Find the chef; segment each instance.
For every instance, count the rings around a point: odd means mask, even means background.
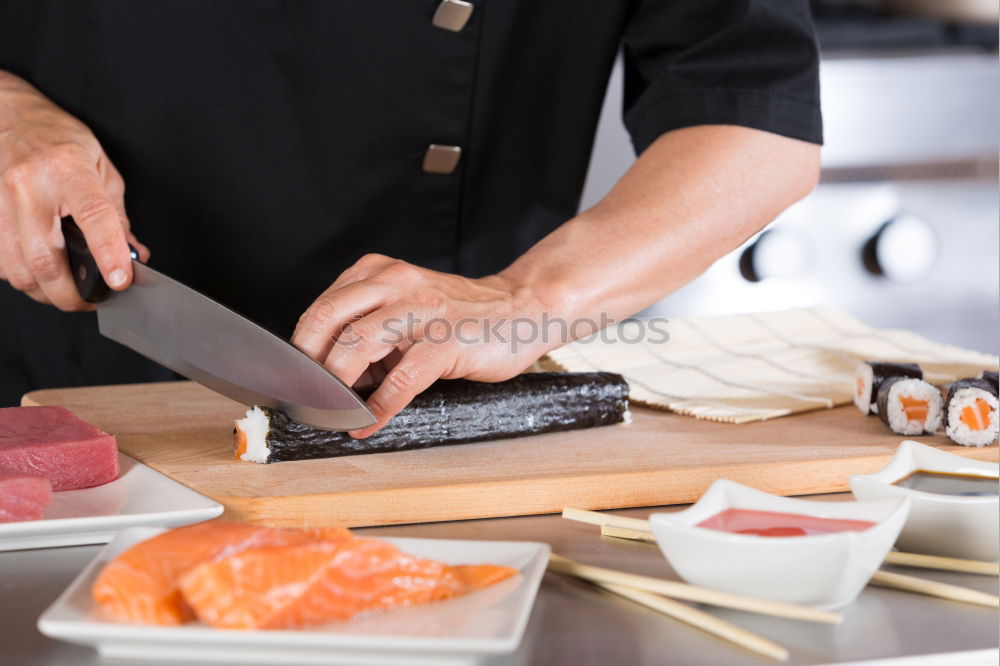
[[[97,334],[95,317],[74,289],[58,224],[60,216],[73,215],[111,288],[127,289],[132,278],[128,243],[138,248],[142,260],[286,337],[349,384],[378,383],[369,403],[379,422],[354,436],[371,434],[439,377],[499,381],[517,374],[565,339],[566,323],[620,320],[681,287],[812,189],[817,179],[820,135],[816,41],[805,0],[415,0],[352,2],[325,0],[12,0],[0,4],[0,403],[14,405],[24,391],[46,387],[173,379],[173,374]],[[625,63],[624,119],[639,158],[609,194],[590,210],[577,211],[605,86],[619,48]]]

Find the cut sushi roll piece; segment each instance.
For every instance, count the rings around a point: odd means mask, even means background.
[[[505,382],[487,383],[464,380],[440,380],[420,394],[382,429],[366,439],[354,439],[346,433],[319,429],[293,421],[282,412],[265,407],[253,407],[235,424],[235,457],[245,461],[268,463],[416,449],[443,445],[460,444],[609,425],[628,421],[628,385],[621,375],[603,372],[583,373],[525,373]]]
[[[904,363],[869,361],[864,361],[857,366],[855,372],[854,403],[864,415],[878,414],[877,398],[880,386],[891,377],[906,377],[918,379],[923,379],[923,373],[919,365],[912,363]]]
[[[911,436],[933,434],[940,426],[943,410],[943,401],[941,393],[938,388],[927,382],[920,379],[905,377],[891,377],[881,383],[878,393],[878,413],[881,420],[896,434]]]
[[[1000,416],[998,410],[997,386],[984,378],[966,379],[955,382],[950,388],[945,402],[944,419],[945,432],[949,439],[958,445],[979,447],[989,445],[997,439],[1000,428]]]

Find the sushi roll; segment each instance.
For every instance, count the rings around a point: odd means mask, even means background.
[[[997,438],[1000,427],[1000,417],[998,411],[997,385],[984,378],[959,380],[950,387],[945,403],[944,418],[945,433],[950,440],[958,445],[979,447],[989,445]]]
[[[881,384],[890,377],[906,377],[918,379],[923,379],[923,373],[919,365],[911,363],[904,363],[865,361],[857,366],[855,372],[854,403],[864,415],[878,414],[877,397]]]
[[[890,377],[881,383],[877,398],[879,418],[895,433],[909,436],[933,434],[939,427],[942,419],[943,407],[942,395],[938,388],[923,380],[909,377]]]
[[[996,395],[1000,386],[1000,374],[996,371],[983,371],[980,376],[980,379],[987,381],[992,385],[994,394]]]
[[[621,375],[603,372],[581,373],[525,373],[505,382],[487,383],[464,380],[440,380],[419,395],[381,430],[365,439],[354,439],[346,433],[323,430],[293,421],[280,411],[258,406],[247,411],[246,417],[237,421],[235,429],[235,456],[244,461],[266,463],[418,449],[436,446],[468,443],[609,425],[629,421],[628,385]]]

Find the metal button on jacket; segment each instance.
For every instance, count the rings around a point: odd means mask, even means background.
[[[443,174],[449,174],[453,172],[457,166],[461,155],[462,149],[458,146],[431,144],[428,148],[425,154],[422,167],[423,171],[428,173]]]
[[[464,0],[442,0],[437,9],[432,19],[432,24],[436,27],[455,32],[461,31],[467,23],[472,13],[474,7],[471,3]]]

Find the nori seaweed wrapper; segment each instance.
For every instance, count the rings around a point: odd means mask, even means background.
[[[960,390],[964,388],[977,388],[992,394],[994,396],[999,398],[997,384],[990,382],[988,378],[983,377],[981,378],[972,378],[959,380],[953,383],[948,390],[947,396],[944,402],[943,417],[943,427],[948,428],[948,422],[949,406],[955,394]]]
[[[354,439],[345,433],[323,430],[292,421],[283,412],[261,407],[271,421],[266,443],[270,451],[267,463],[424,448],[436,446],[469,443],[609,425],[624,421],[628,405],[628,385],[620,374],[602,372],[586,373],[525,373],[505,382],[487,383],[464,380],[440,380],[419,395],[381,430],[366,439]]]
[[[881,386],[887,380],[894,377],[905,377],[923,380],[923,372],[919,365],[915,363],[881,362],[875,361],[864,362],[871,367],[873,375],[871,387],[870,405],[876,407]],[[869,415],[876,413],[877,409],[869,409]]]
[[[982,371],[980,379],[981,379],[986,381],[992,385],[992,391],[996,396],[1000,387],[1000,374],[996,371]]]

